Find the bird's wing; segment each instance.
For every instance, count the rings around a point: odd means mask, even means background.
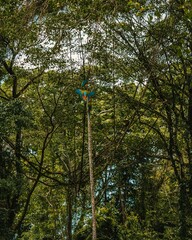
[[[81,96],[82,96],[82,91],[80,89],[76,89],[76,91],[75,92]]]
[[[94,93],[93,91],[89,93],[88,96],[89,97],[91,97],[95,95],[95,91]]]

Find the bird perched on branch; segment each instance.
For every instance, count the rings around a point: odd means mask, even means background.
[[[81,85],[82,88],[85,88],[83,89],[76,89],[76,92],[84,102],[85,103],[85,107],[87,103],[88,111],[91,111],[92,107],[92,104],[91,97],[95,95],[95,92],[93,91],[89,91],[87,86],[88,84],[88,80],[87,79],[83,80],[83,81]]]
[[[76,91],[77,95],[78,93],[81,98],[82,100],[83,98],[83,101],[87,102],[87,100],[90,101],[90,97],[94,96],[95,94],[95,92],[91,91],[93,92],[90,92],[86,90],[77,89]]]
[[[76,92],[84,102],[90,101],[90,98],[95,95],[95,92],[93,91],[88,91],[86,85],[88,84],[88,80],[83,80],[82,85],[81,83],[81,87],[83,87],[86,89],[76,89]]]

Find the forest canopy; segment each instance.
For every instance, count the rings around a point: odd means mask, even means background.
[[[164,239],[185,240],[192,239],[192,59],[192,0],[141,0],[137,1],[117,0],[0,0],[0,240],[55,240],[144,240]],[[94,205],[97,237],[94,233],[93,205]],[[90,148],[91,150],[92,166],[90,163]]]

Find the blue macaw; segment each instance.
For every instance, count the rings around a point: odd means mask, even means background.
[[[89,98],[95,95],[95,92],[91,91],[93,92],[89,92],[86,90],[77,89],[76,91],[77,95],[78,93],[82,99],[86,102],[88,97],[88,101],[91,99]]]

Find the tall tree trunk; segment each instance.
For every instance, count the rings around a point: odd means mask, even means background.
[[[67,240],[72,240],[72,195],[71,190],[69,185],[67,195]]]
[[[87,112],[88,130],[88,149],[89,163],[90,181],[90,190],[91,196],[92,214],[92,240],[96,240],[97,239],[96,226],[96,218],[95,207],[95,203],[94,182],[93,167],[92,150],[92,139],[91,124],[90,115],[90,111],[88,103],[88,99],[87,102]]]
[[[188,120],[189,136],[188,150],[189,166],[190,179],[189,182],[189,189],[191,196],[192,194],[192,155],[191,151],[192,145],[192,76],[188,76],[188,83],[189,91],[188,108]]]
[[[0,179],[4,178],[5,176],[5,162],[3,158],[3,142],[0,138]]]
[[[186,201],[187,203],[186,194],[187,194],[186,189],[186,184],[183,182],[181,182],[179,186],[179,191],[180,189],[179,196],[179,212],[180,228],[179,235],[181,240],[183,240],[187,239],[187,222],[186,218],[187,210]]]

